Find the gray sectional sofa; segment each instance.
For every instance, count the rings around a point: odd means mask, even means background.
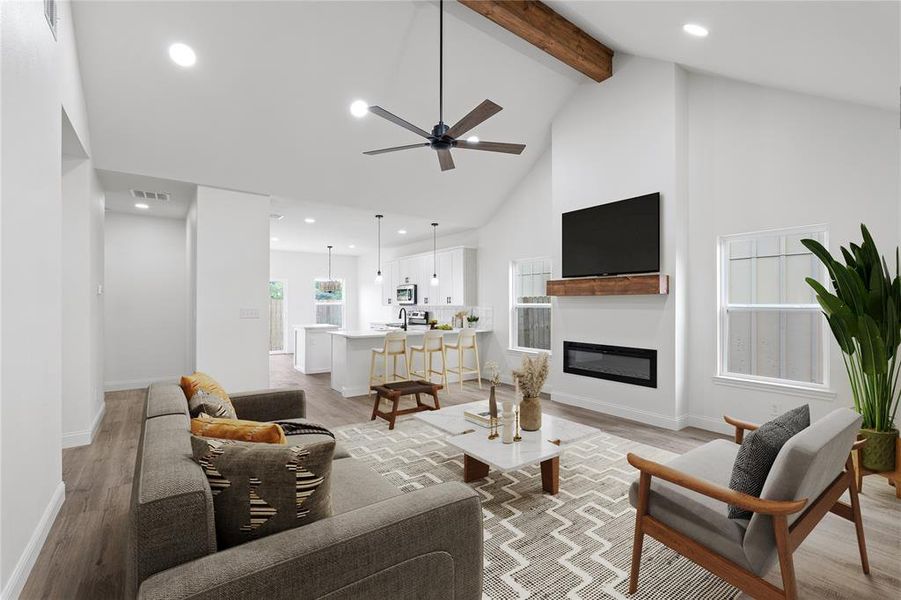
[[[477,494],[461,483],[448,483],[404,494],[398,492],[388,481],[337,447],[332,472],[333,517],[217,552],[211,490],[201,467],[192,460],[187,403],[179,385],[155,384],[147,390],[142,431],[137,453],[129,520],[128,593],[145,600],[265,598],[269,600],[317,598],[340,599],[448,599],[465,600],[481,598],[483,557],[481,508]],[[262,421],[305,418],[305,395],[299,388],[231,395],[239,418]]]

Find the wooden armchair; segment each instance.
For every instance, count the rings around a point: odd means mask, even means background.
[[[637,508],[629,592],[637,591],[643,538],[647,534],[757,599],[796,599],[797,591],[792,554],[828,511],[855,523],[861,561],[864,573],[869,572],[858,494],[850,453],[864,442],[855,440],[860,421],[859,415],[847,409],[839,409],[792,437],[781,450],[768,476],[760,497],[740,493],[728,487],[734,460],[745,432],[757,429],[756,425],[725,417],[725,421],[735,427],[735,444],[725,440],[715,440],[663,465],[628,453],[628,462],[641,473],[630,489],[630,502]],[[778,588],[762,578],[778,558],[784,589]],[[728,519],[726,506],[731,504],[755,513],[750,520]],[[850,505],[838,500],[847,489],[850,496]]]

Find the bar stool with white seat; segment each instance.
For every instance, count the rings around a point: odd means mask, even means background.
[[[430,330],[425,332],[422,345],[416,345],[410,346],[410,359],[411,375],[414,377],[420,377],[430,382],[433,375],[439,375],[442,379],[442,384],[446,389],[447,385],[447,361],[444,340],[444,335],[442,331]],[[441,370],[437,370],[433,369],[433,355],[438,353],[441,357]],[[422,371],[417,371],[415,367],[415,354],[422,353]]]
[[[456,344],[445,344],[446,349],[451,350],[456,350],[458,357],[457,367],[453,367],[447,368],[447,371],[458,374],[460,383],[461,391],[463,387],[464,374],[476,373],[479,389],[482,389],[479,357],[476,332],[474,328],[465,328],[460,330]],[[475,359],[475,368],[471,368],[465,367],[464,363],[465,353],[466,349],[472,351]]]
[[[405,331],[389,331],[385,336],[383,348],[372,348],[371,353],[371,361],[369,381],[371,387],[372,383],[381,384],[410,379],[410,374],[407,350],[407,336]],[[402,377],[397,373],[398,357],[402,357],[404,369],[404,376]],[[378,375],[376,361],[380,355],[383,359],[383,373]],[[388,363],[390,358],[392,362],[392,370],[390,378],[388,372]]]

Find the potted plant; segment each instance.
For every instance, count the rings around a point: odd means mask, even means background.
[[[479,316],[477,316],[472,313],[470,313],[466,318],[467,324],[468,322],[469,327],[475,327],[477,323],[479,320]]]
[[[821,284],[812,278],[805,279],[813,289],[841,351],[851,386],[855,410],[863,416],[861,435],[868,440],[861,453],[862,466],[873,471],[892,471],[895,467],[895,448],[899,434],[894,424],[901,394],[898,384],[901,362],[898,355],[901,342],[901,278],[899,274],[899,252],[896,247],[896,269],[893,277],[865,225],[861,225],[863,240],[861,246],[851,243],[848,248],[840,248],[844,264],[834,259],[822,244],[812,239],[805,239],[801,242],[823,262],[828,271],[835,294],[831,293]]]
[[[541,417],[540,394],[549,372],[548,353],[541,352],[534,356],[524,355],[520,369],[514,370],[512,374],[523,397],[520,407],[520,425],[523,430],[530,431],[540,430],[541,424]]]
[[[430,330],[434,330],[438,324],[438,320],[436,319],[430,319],[428,322],[429,328]]]

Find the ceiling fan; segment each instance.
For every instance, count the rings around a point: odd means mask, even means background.
[[[450,128],[443,121],[443,0],[440,0],[439,27],[439,121],[430,132],[420,128],[378,106],[367,107],[369,111],[424,138],[429,141],[414,144],[368,151],[362,154],[375,155],[416,148],[429,147],[437,152],[439,164],[442,171],[456,168],[450,150],[454,148],[517,154],[522,154],[525,144],[518,144],[483,141],[475,139],[458,139],[463,135],[502,110],[502,107],[487,99],[481,103]]]

